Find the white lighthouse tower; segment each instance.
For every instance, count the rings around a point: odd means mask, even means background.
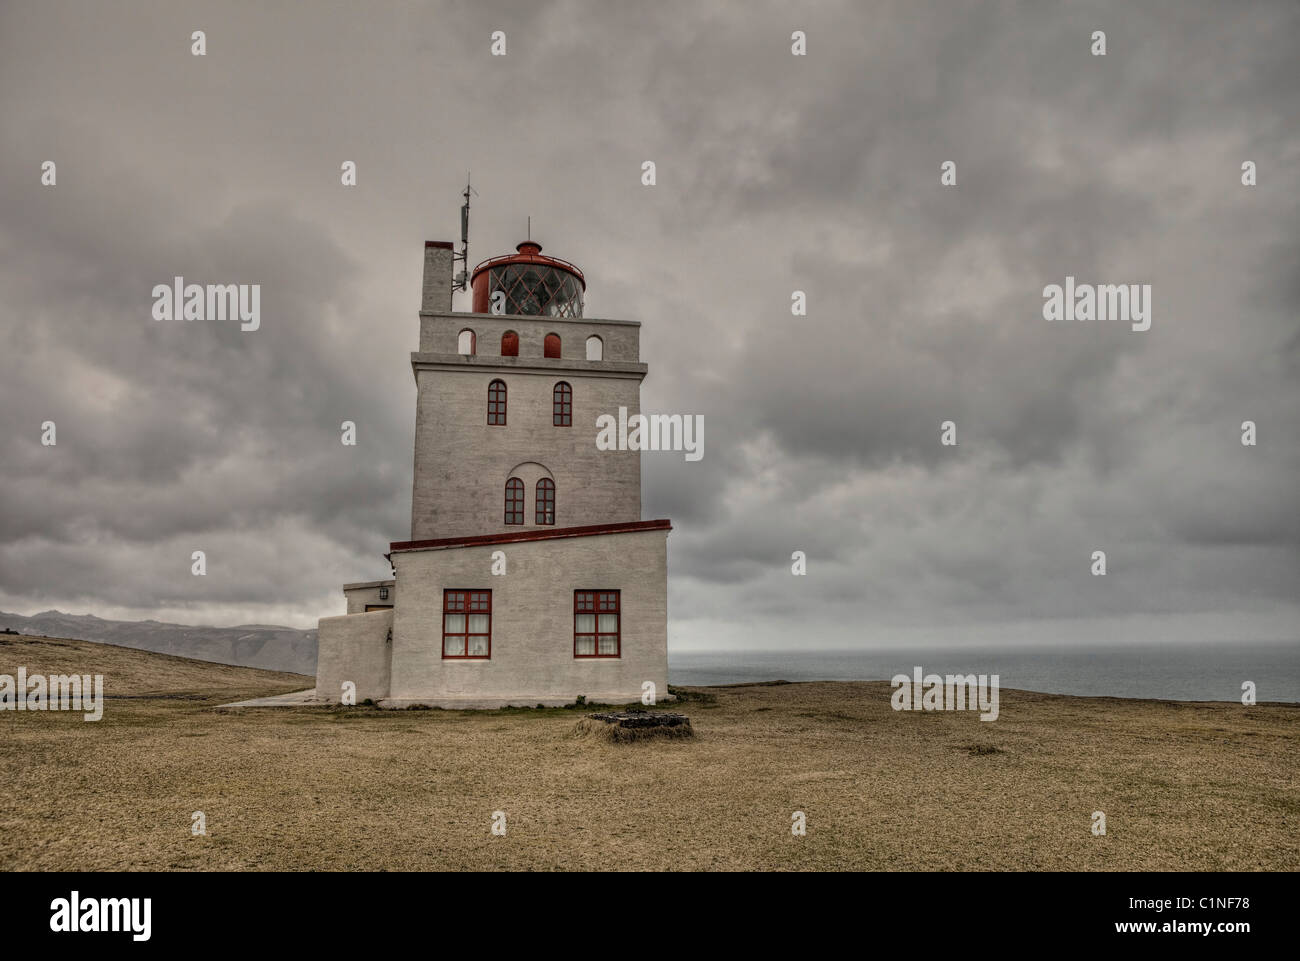
[[[317,697],[337,701],[350,681],[358,701],[370,698],[385,706],[488,707],[571,703],[581,694],[590,702],[624,703],[640,699],[649,684],[659,700],[667,696],[666,576],[668,520],[641,520],[640,452],[598,449],[596,419],[603,414],[640,413],[639,393],[648,367],[639,359],[639,322],[583,317],[586,279],[576,265],[542,253],[542,245],[528,240],[512,254],[482,262],[467,280],[472,292],[471,312],[452,311],[454,254],[451,242],[425,242],[419,349],[411,358],[417,393],[410,539],[390,544],[393,579],[344,585],[348,615],[320,619]]]

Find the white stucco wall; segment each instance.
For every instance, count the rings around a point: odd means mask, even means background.
[[[572,703],[580,693],[591,702],[624,703],[640,700],[643,681],[654,682],[659,700],[667,698],[667,530],[646,531],[436,550],[399,551],[392,554],[401,600],[394,613],[390,707],[414,703],[471,707]],[[443,589],[491,589],[493,594],[492,651],[490,660],[443,659],[442,652]],[[621,657],[594,659],[574,658],[574,590],[620,590],[621,594]],[[493,551],[506,554],[507,575],[491,574]]]
[[[356,700],[358,704],[368,698],[378,701],[389,694],[392,643],[387,639],[394,620],[394,612],[390,610],[328,617],[318,620],[318,656],[316,676],[316,690],[318,698],[332,702],[340,701],[343,681],[352,681],[356,686]]]
[[[567,369],[541,370],[535,367],[505,368],[467,357],[460,365],[418,367],[412,506],[411,539],[416,540],[535,529],[535,483],[525,484],[524,525],[504,524],[504,492],[506,481],[521,465],[536,464],[557,484],[555,527],[637,520],[642,516],[640,452],[598,450],[596,420],[602,413],[617,417],[621,406],[632,416],[640,412],[640,373],[602,376]],[[492,380],[501,380],[507,386],[507,424],[487,425],[488,388]],[[560,380],[571,385],[573,425],[562,427],[553,424],[553,390]]]
[[[348,614],[363,613],[367,606],[390,607],[394,606],[396,597],[395,580],[391,580],[351,583],[343,586]],[[381,589],[386,587],[388,595],[386,599],[380,596]]]

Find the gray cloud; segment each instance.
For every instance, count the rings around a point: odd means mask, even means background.
[[[1243,633],[1296,633],[1300,576],[1298,240],[1300,105],[1292,84],[1300,11],[1284,2],[1227,11],[1217,4],[834,4],[792,13],[785,5],[674,4],[617,8],[575,3],[321,6],[311,11],[156,4],[113,11],[60,3],[0,8],[0,291],[0,607],[30,612],[50,605],[126,617],[306,625],[339,608],[338,584],[385,573],[381,551],[408,532],[414,389],[406,359],[416,342],[421,240],[452,238],[465,170],[475,173],[474,259],[512,249],[529,215],[548,251],[578,262],[589,276],[588,313],[643,321],[644,408],[705,415],[705,460],[645,456],[645,515],[674,518],[670,550],[674,644],[784,644],[794,629],[830,643],[947,637],[1027,621],[1042,629],[1215,634],[1229,613]],[[263,330],[242,335],[234,324],[151,321],[149,290],[178,274],[196,282],[262,283]],[[1156,320],[1146,335],[1117,322],[1044,322],[1041,289],[1071,274],[1083,282],[1153,284]],[[209,551],[209,576],[189,575],[191,550]],[[1106,549],[1112,574],[1088,575],[1092,550]],[[809,56],[789,56],[791,30],[808,31]],[[1259,447],[1237,442],[1243,419],[1258,421]],[[341,420],[358,423],[358,448],[338,444]],[[358,162],[358,187],[338,185],[342,160]],[[40,162],[58,162],[58,187],[39,186]],[[790,577],[791,551],[808,552],[809,576]],[[207,31],[208,57],[188,55],[193,29]],[[1240,163],[1258,163],[1259,187],[1240,187]],[[958,163],[958,187],[939,186],[941,161]],[[58,422],[58,447],[39,445],[41,421]],[[1088,54],[1092,30],[1107,30],[1108,56]],[[489,56],[489,35],[506,30],[509,56]],[[958,447],[938,444],[941,421],[958,423]],[[790,316],[792,290],[808,292],[809,316]],[[640,186],[640,163],[657,162],[658,186]]]

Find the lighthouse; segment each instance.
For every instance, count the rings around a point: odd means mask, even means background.
[[[570,704],[580,697],[592,704],[667,698],[667,519],[642,520],[640,451],[598,447],[598,418],[640,409],[640,387],[649,369],[640,357],[640,322],[584,317],[585,275],[575,264],[548,254],[530,237],[510,253],[481,262],[466,279],[471,293],[471,311],[452,311],[455,254],[451,242],[425,242],[417,351],[410,356],[417,390],[410,537],[390,543],[391,578],[343,585],[348,614],[320,619],[316,697],[328,701],[372,699],[383,707],[428,706],[476,708]]]

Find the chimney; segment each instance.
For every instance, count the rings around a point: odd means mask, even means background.
[[[452,307],[453,246],[452,242],[425,241],[422,300],[421,311],[449,312]]]

